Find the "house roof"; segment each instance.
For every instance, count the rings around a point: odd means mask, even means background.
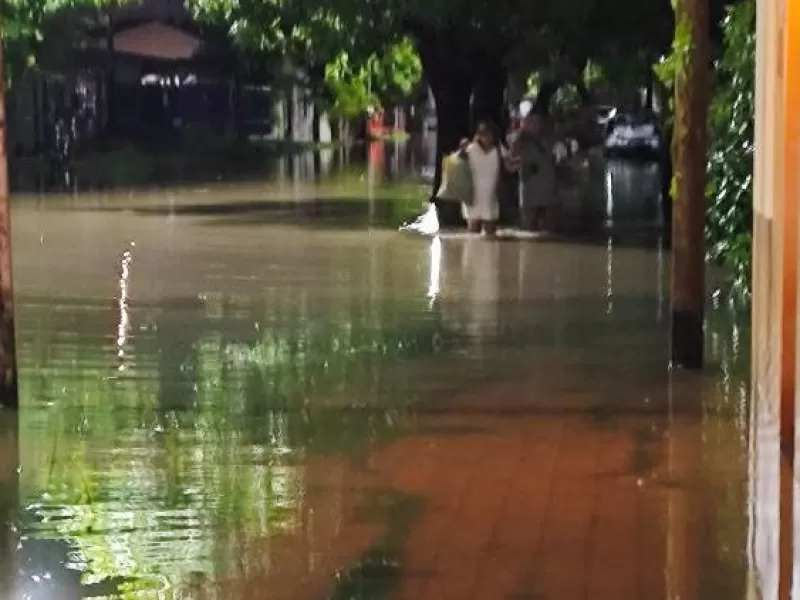
[[[144,57],[172,60],[182,60],[191,58],[199,52],[203,44],[200,38],[174,26],[158,22],[146,22],[126,28],[114,34],[114,47],[116,52]]]

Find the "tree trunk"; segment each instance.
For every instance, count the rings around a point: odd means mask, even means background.
[[[433,188],[435,193],[441,183],[441,162],[445,155],[457,149],[459,143],[462,138],[470,136],[470,97],[472,89],[471,81],[456,76],[446,77],[431,78],[431,86],[434,97],[437,122],[436,171]]]
[[[319,144],[321,141],[321,124],[320,111],[319,107],[315,104],[311,105],[312,115],[312,121],[311,128],[312,142],[315,144]]]
[[[33,141],[33,154],[39,154],[41,146],[41,134],[42,128],[41,123],[42,119],[41,114],[41,106],[40,83],[38,74],[34,72],[31,78],[32,100],[32,119]]]
[[[117,112],[115,108],[116,102],[115,84],[116,78],[116,58],[114,22],[110,7],[108,10],[108,25],[106,41],[107,47],[107,55],[105,107],[106,127],[109,138],[114,136],[118,131],[118,127]]]
[[[18,396],[15,342],[11,249],[10,209],[6,139],[4,57],[2,45],[0,43],[0,405],[18,407]]]
[[[487,121],[495,125],[503,133],[508,127],[508,115],[506,99],[506,90],[508,82],[508,75],[507,70],[500,59],[489,59],[478,75],[473,92],[471,125],[475,125],[480,121]]]
[[[646,84],[645,107],[646,110],[652,112],[654,109],[655,77],[652,68],[650,67],[651,63],[648,57],[647,61]]]
[[[232,103],[232,115],[233,127],[237,141],[243,141],[247,139],[247,134],[244,127],[243,108],[243,75],[241,71],[241,59],[236,61],[234,68]]]
[[[321,115],[320,117],[321,108],[315,103],[311,104],[312,116],[312,141],[315,146],[312,151],[313,163],[313,177],[315,179],[321,176],[322,168],[322,160],[321,151],[319,147],[321,140]]]
[[[709,40],[708,36],[709,0],[679,0],[676,7],[676,23],[686,22],[690,25],[692,40],[685,65],[676,78],[675,97],[675,125],[673,146],[676,188],[673,214],[672,264],[672,362],[687,368],[701,368],[703,364],[703,330],[705,295],[705,201],[707,134],[707,117],[709,97]]]
[[[533,109],[544,115],[549,115],[552,99],[563,83],[558,80],[548,80],[543,82],[537,94]]]
[[[360,142],[369,143],[369,118],[365,116],[361,115],[351,121],[355,126],[355,130],[353,134],[353,140],[356,142]]]
[[[296,96],[296,91],[294,81],[288,82],[284,91],[284,96],[285,100],[284,107],[284,128],[283,135],[284,141],[290,142],[294,142],[295,132]]]
[[[510,105],[518,109],[519,105],[526,94],[526,82],[524,76],[516,73],[510,75],[507,85],[507,98]]]
[[[49,156],[49,154],[52,150],[52,135],[53,123],[51,107],[50,92],[46,76],[42,76],[41,85],[41,105],[42,109],[40,115],[41,116],[40,123],[41,142],[40,153],[45,156]]]
[[[0,412],[0,597],[5,598],[18,597],[19,588],[18,573],[20,553],[18,549],[19,539],[19,460],[18,427],[16,415],[10,414],[2,415]]]
[[[441,184],[441,169],[443,156],[457,148],[460,139],[469,135],[470,129],[470,101],[473,89],[474,77],[471,57],[465,55],[462,42],[452,30],[429,30],[424,28],[414,33],[417,40],[417,46],[425,78],[429,85],[434,98],[437,121],[437,137],[433,197]]]
[[[442,161],[447,154],[456,150],[461,139],[468,136],[470,131],[470,97],[472,88],[471,82],[454,77],[430,80],[436,106],[437,128],[437,136],[434,178],[431,199],[435,204],[440,225],[444,227],[457,226],[463,224],[460,205],[455,202],[441,202],[436,199],[436,194],[442,182]]]
[[[672,151],[673,129],[671,125],[664,128],[659,166],[661,198],[662,221],[664,229],[664,239],[665,247],[671,248],[672,223],[672,212],[673,200],[671,187],[673,174]]]
[[[577,92],[580,98],[581,106],[585,107],[590,105],[593,99],[591,91],[587,87],[581,76],[575,82]]]

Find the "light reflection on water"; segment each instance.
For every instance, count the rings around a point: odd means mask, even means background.
[[[428,292],[428,296],[432,307],[440,292],[441,269],[442,257],[442,242],[441,238],[437,236],[432,239],[430,246],[430,270]]]
[[[119,320],[117,328],[117,355],[120,363],[118,370],[125,371],[125,355],[130,326],[128,299],[129,297],[129,282],[131,265],[133,258],[132,250],[128,250],[123,253],[120,268],[118,304],[119,308]],[[135,248],[135,243],[131,243],[131,248]]]
[[[294,598],[332,597],[360,581],[358,571],[341,571],[380,542],[384,578],[396,577],[383,563],[414,558],[406,537],[418,524],[410,515],[426,507],[428,489],[415,480],[417,469],[402,470],[404,447],[423,464],[425,444],[472,452],[470,431],[490,427],[538,427],[549,418],[580,425],[583,439],[608,435],[617,414],[627,415],[619,431],[631,432],[643,454],[632,457],[629,471],[650,482],[662,477],[658,459],[646,455],[662,434],[680,448],[696,423],[703,434],[690,443],[700,454],[670,476],[691,478],[669,493],[702,507],[712,536],[698,540],[704,561],[696,598],[734,598],[747,575],[745,506],[748,412],[744,329],[725,303],[713,308],[709,322],[712,369],[708,378],[672,377],[667,373],[667,323],[655,318],[664,303],[662,257],[654,239],[640,246],[607,239],[557,243],[501,242],[454,237],[426,239],[375,228],[307,227],[301,218],[273,224],[203,213],[180,214],[181,196],[169,196],[169,212],[99,211],[73,203],[69,210],[17,208],[15,234],[23,409],[21,413],[21,502],[25,510],[19,584],[34,599],[58,588],[60,598],[142,591],[144,597],[203,597],[197,589],[230,597],[259,597],[257,590],[281,589]],[[659,532],[686,524],[664,512]],[[510,425],[500,417],[507,411],[522,416]],[[450,416],[467,421],[456,436]],[[380,598],[368,585],[358,598]],[[488,445],[475,456],[495,460]],[[411,511],[406,495],[424,499]],[[668,399],[680,418],[668,421]],[[342,589],[330,591],[335,571]],[[118,201],[141,206],[137,197]]]

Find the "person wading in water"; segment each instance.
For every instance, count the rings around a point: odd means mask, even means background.
[[[482,122],[477,125],[474,141],[461,150],[461,158],[468,161],[472,178],[472,191],[471,198],[462,202],[462,212],[470,233],[479,233],[483,231],[488,237],[496,234],[500,211],[498,194],[504,167],[504,153],[492,126],[486,122]]]
[[[540,230],[551,225],[551,212],[556,200],[556,174],[553,144],[545,132],[544,116],[531,110],[524,118],[520,129],[510,135],[509,166],[519,174],[519,193],[520,225],[523,229]]]

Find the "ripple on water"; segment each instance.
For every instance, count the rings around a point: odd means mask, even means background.
[[[488,482],[504,471],[513,439],[535,441],[571,427],[575,447],[617,452],[613,475],[623,478],[633,471],[648,483],[662,453],[662,423],[647,437],[653,414],[665,415],[670,394],[699,414],[698,393],[715,409],[727,402],[737,427],[723,411],[697,425],[714,434],[705,438],[702,463],[730,501],[714,508],[721,546],[738,548],[743,527],[733,516],[742,503],[740,463],[725,466],[723,458],[742,445],[747,421],[738,364],[745,359],[729,343],[732,323],[722,318],[708,322],[717,335],[710,355],[726,363],[725,380],[672,383],[666,368],[668,327],[664,309],[664,259],[653,243],[644,247],[564,241],[499,243],[459,238],[432,240],[379,231],[304,228],[263,223],[243,234],[243,223],[204,214],[77,213],[53,221],[21,212],[16,225],[20,367],[23,408],[20,415],[21,494],[28,576],[50,572],[63,590],[91,588],[96,595],[121,596],[124,590],[167,599],[202,588],[224,597],[259,598],[264,589],[290,589],[299,598],[350,598],[361,585],[384,594],[386,580],[400,586],[405,566],[428,551],[409,533],[434,531],[427,505],[460,506],[451,495],[474,466]],[[135,239],[121,303],[120,259]],[[529,465],[531,481],[547,477],[544,461]],[[500,487],[480,482],[471,497],[482,499]],[[644,409],[644,417],[623,422],[620,416]],[[462,522],[483,523],[477,511]],[[436,473],[437,460],[453,468]],[[623,454],[630,441],[639,455]],[[570,486],[599,478],[574,478]],[[91,245],[66,243],[87,237]]]

